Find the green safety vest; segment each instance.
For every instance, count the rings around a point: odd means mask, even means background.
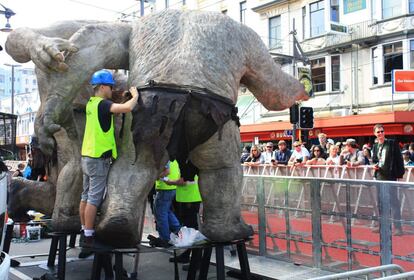
[[[181,176],[178,163],[175,159],[172,163],[171,161],[170,164],[169,168],[170,172],[168,176],[168,179],[171,181],[175,181],[179,179],[180,179]],[[164,182],[165,181],[157,180],[155,186],[157,191],[158,190],[174,190],[176,189],[176,185],[169,185]]]
[[[93,158],[100,158],[102,154],[110,150],[112,151],[112,156],[115,160],[117,157],[117,151],[114,131],[113,116],[111,116],[111,124],[110,129],[106,132],[103,131],[99,122],[98,113],[98,106],[100,102],[105,99],[98,97],[91,97],[88,102],[86,108],[86,120],[85,131],[82,146],[82,156],[85,156]]]
[[[196,175],[194,179],[194,182],[190,183],[191,182],[187,182],[187,184],[183,186],[177,186],[176,195],[176,201],[179,202],[185,203],[196,202],[200,202],[202,201],[201,196],[199,191],[198,180],[198,176]]]

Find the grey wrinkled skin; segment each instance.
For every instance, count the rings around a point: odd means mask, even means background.
[[[219,13],[207,12],[166,10],[160,13],[148,15],[131,24],[119,23],[66,22],[53,25],[46,29],[17,29],[10,34],[6,43],[6,51],[18,62],[34,61],[37,68],[42,103],[36,127],[42,150],[49,154],[58,149],[58,170],[56,200],[53,216],[54,224],[57,229],[78,229],[79,225],[75,214],[65,209],[80,202],[73,194],[81,188],[80,151],[85,117],[80,113],[74,113],[73,108],[85,106],[89,94],[84,90],[89,78],[95,71],[103,68],[130,70],[128,85],[133,86],[142,85],[149,80],[205,88],[236,103],[239,86],[242,82],[268,110],[280,110],[291,106],[295,101],[308,99],[301,84],[281,70],[273,61],[258,35],[251,29]],[[204,222],[201,230],[210,240],[223,241],[244,238],[252,234],[252,228],[243,222],[240,212],[240,199],[242,172],[239,162],[240,142],[239,129],[234,121],[229,121],[223,127],[221,140],[218,132],[191,151],[189,157],[200,170],[199,183],[204,205]],[[111,168],[108,179],[108,195],[102,206],[102,214],[96,225],[98,237],[113,245],[125,247],[136,244],[141,238],[140,229],[144,218],[143,213],[147,195],[160,171],[147,144],[134,145],[131,129],[134,112],[126,115],[123,133],[117,140],[119,156]],[[186,130],[195,135],[206,122],[198,110],[190,108],[185,121]],[[69,151],[70,156],[65,164],[60,163],[59,149]],[[167,162],[168,156],[165,145],[161,145],[162,165]],[[173,123],[167,123],[169,133],[161,135],[167,144]],[[132,126],[145,126],[148,122],[142,120]],[[62,137],[61,131],[67,131]]]

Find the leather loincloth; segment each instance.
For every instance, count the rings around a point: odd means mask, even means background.
[[[205,89],[167,84],[158,84],[152,81],[146,85],[138,88],[140,94],[138,103],[133,112],[133,123],[131,128],[133,132],[133,139],[137,152],[140,143],[145,143],[151,147],[157,169],[160,168],[160,162],[164,151],[167,150],[169,155],[170,160],[177,160],[180,165],[183,169],[187,162],[189,154],[195,147],[207,141],[214,133],[219,132],[219,139],[221,139],[221,132],[224,124],[229,120],[233,120],[240,126],[239,119],[237,115],[237,109],[231,100],[213,93]]]

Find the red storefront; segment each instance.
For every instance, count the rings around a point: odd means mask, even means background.
[[[373,137],[373,126],[378,123],[382,123],[384,125],[387,135],[397,136],[404,142],[409,142],[414,141],[414,111],[397,111],[393,112],[379,113],[360,115],[355,115],[339,117],[323,118],[317,118],[314,122],[314,128],[309,131],[309,138],[316,138],[318,134],[323,132],[328,135],[328,138],[346,138]],[[290,140],[289,132],[292,128],[292,123],[280,121],[278,122],[272,122],[249,125],[241,125],[240,130],[241,138],[242,142],[253,142],[255,137],[258,137],[260,142],[269,141],[276,141],[281,139]]]

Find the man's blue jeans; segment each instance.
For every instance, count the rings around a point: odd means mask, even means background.
[[[174,190],[162,190],[157,192],[154,203],[154,209],[157,226],[157,230],[161,239],[168,241],[170,240],[170,232],[178,232],[181,226],[178,220],[175,215],[171,210],[172,199],[174,199],[176,191]]]

